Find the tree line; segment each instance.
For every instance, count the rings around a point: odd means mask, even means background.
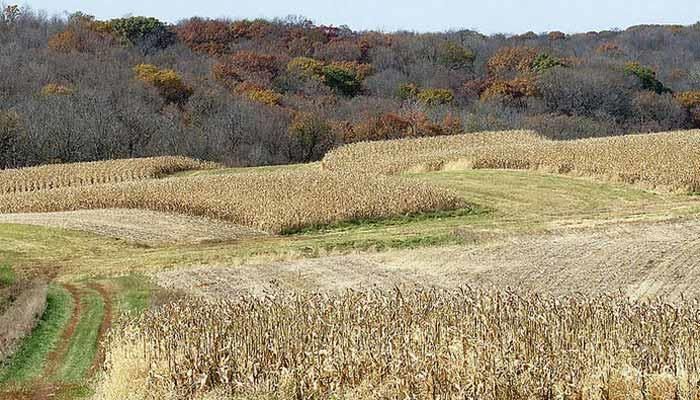
[[[183,155],[244,166],[319,160],[328,150],[343,143],[506,129],[532,129],[556,140],[700,127],[700,23],[689,26],[637,26],[622,30],[568,34],[557,32],[489,36],[467,30],[434,33],[353,31],[346,27],[318,25],[303,18],[240,20],[192,18],[169,25],[155,18],[137,16],[103,21],[79,12],[66,17],[50,17],[26,8],[7,6],[0,17],[0,169],[42,164],[159,155]]]

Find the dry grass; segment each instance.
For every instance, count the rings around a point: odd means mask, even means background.
[[[369,143],[347,146],[330,153],[324,160],[323,167],[329,170],[363,170],[396,173],[414,170],[435,170],[456,168],[529,169],[596,177],[663,190],[694,192],[700,191],[700,131],[696,130],[565,141],[553,141],[545,140],[527,132],[469,134],[456,137],[443,137]]]
[[[53,227],[88,232],[99,235],[121,239],[129,242],[147,245],[161,245],[170,243],[187,244],[222,242],[265,236],[263,232],[223,221],[200,217],[192,217],[176,214],[134,209],[109,209],[105,210],[85,210],[49,213],[9,214],[0,214],[0,223],[16,224]]]
[[[0,316],[0,362],[6,359],[15,349],[23,338],[32,331],[38,320],[41,316],[46,306],[47,290],[47,284],[38,282],[34,283],[21,282],[16,284],[14,288],[7,289],[9,291],[15,291],[11,295],[14,299],[6,308]],[[0,297],[4,294],[0,291]]]
[[[213,218],[273,233],[283,233],[318,225],[324,225],[342,221],[379,218],[440,210],[464,208],[465,204],[459,197],[446,190],[435,188],[428,184],[393,177],[369,176],[357,174],[301,170],[297,171],[179,178],[68,188],[0,196],[0,213],[50,212],[116,208],[142,209]]]
[[[208,169],[216,167],[214,163],[204,162],[184,157],[157,157],[149,158],[117,160],[93,162],[47,165],[35,167],[0,171],[0,193],[28,192],[66,187],[84,186],[107,183],[114,183],[162,177],[177,172],[189,170]]]
[[[507,144],[534,145],[546,141],[532,131],[504,131],[502,132],[485,132],[460,135],[357,143],[344,146],[327,154],[322,163],[323,169],[330,170],[361,171],[388,174],[394,174],[409,171],[429,171],[442,169],[445,164],[450,162],[463,161],[470,165],[470,161],[492,147]]]
[[[560,298],[503,291],[494,292],[465,289],[451,291],[419,290],[362,293],[349,291],[341,295],[279,294],[262,299],[243,297],[237,300],[208,303],[192,300],[173,303],[154,310],[133,323],[117,341],[111,355],[106,383],[101,390],[104,399],[119,398],[108,394],[131,387],[159,398],[174,397],[186,398],[221,387],[237,395],[256,394],[265,399],[462,399],[466,398],[514,400],[525,399],[697,399],[700,368],[700,308],[694,300],[671,304],[660,301],[637,302],[618,297],[588,297],[581,295]]]

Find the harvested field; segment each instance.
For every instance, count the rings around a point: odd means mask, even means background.
[[[228,297],[233,293],[260,296],[283,289],[331,292],[376,288],[389,290],[396,285],[419,285],[450,289],[465,285],[501,288],[514,287],[557,295],[563,295],[577,292],[592,295],[621,292],[633,298],[648,298],[659,296],[676,299],[682,296],[700,296],[700,221],[635,223],[597,229],[571,230],[541,235],[512,236],[473,246],[454,246],[390,252],[377,254],[340,256],[258,265],[246,265],[238,267],[207,267],[167,271],[156,274],[156,281],[166,287],[185,291],[210,299]]]
[[[595,177],[663,190],[694,192],[700,192],[700,130],[634,135],[566,141],[552,141],[540,139],[528,132],[466,134],[455,137],[442,137],[367,143],[345,146],[328,154],[323,162],[323,168],[331,170],[376,171],[390,174],[416,170],[435,170],[457,168],[528,169]]]
[[[283,233],[314,226],[350,220],[379,218],[440,210],[449,210],[468,207],[464,201],[450,191],[434,187],[425,183],[392,177],[301,170],[300,171],[177,178],[69,188],[29,193],[18,193],[0,196],[0,214],[50,212],[119,208],[151,210],[212,218],[274,233]]]
[[[8,304],[0,315],[0,362],[6,359],[16,348],[22,339],[31,332],[44,311],[46,304],[47,290],[48,286],[44,283],[37,282],[33,283],[24,282],[17,284],[16,293],[12,294],[15,300]]]
[[[80,163],[59,164],[0,171],[0,194],[4,193],[27,192],[60,188],[65,187],[75,187],[158,178],[181,171],[207,169],[216,168],[217,164],[208,162],[204,162],[184,157],[156,157],[154,158],[128,159]]]
[[[262,298],[245,297],[213,303],[189,300],[169,304],[146,313],[114,344],[110,356],[112,369],[99,392],[101,399],[115,399],[127,390],[147,393],[157,398],[194,398],[195,394],[222,387],[238,398],[291,399],[382,399],[393,398],[428,399],[545,400],[554,399],[659,399],[698,398],[700,348],[696,341],[700,331],[700,309],[697,302],[685,300],[673,304],[657,300],[641,302],[615,296],[570,295],[559,298],[526,292],[488,291],[466,288],[455,290],[395,290],[386,292],[346,292],[339,295],[277,294]]]
[[[31,225],[77,230],[137,243],[152,245],[172,243],[193,243],[216,242],[235,240],[257,236],[266,235],[264,232],[225,222],[201,217],[192,217],[175,214],[134,209],[108,209],[104,210],[85,210],[64,212],[21,214],[0,214],[0,223]]]

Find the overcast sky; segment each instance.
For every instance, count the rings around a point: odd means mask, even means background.
[[[133,15],[153,16],[171,23],[191,16],[214,17],[249,18],[263,17],[267,18],[301,15],[309,18],[318,24],[337,25],[347,25],[356,30],[375,29],[386,31],[403,30],[424,31],[442,31],[452,29],[473,29],[487,34],[498,33],[522,33],[531,30],[537,32],[560,30],[568,33],[617,28],[625,28],[631,25],[652,23],[665,24],[691,24],[700,20],[700,0],[657,0],[653,1],[591,0],[550,1],[538,0],[349,0],[342,1],[322,0],[240,0],[236,1],[204,0],[26,0],[26,4],[37,10],[46,10],[51,15],[80,10],[104,19]],[[0,0],[11,4],[12,0]]]

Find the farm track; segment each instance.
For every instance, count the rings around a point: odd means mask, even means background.
[[[7,400],[45,400],[57,398],[68,398],[73,391],[82,389],[81,384],[76,382],[63,382],[58,379],[60,369],[66,366],[68,352],[80,323],[85,314],[82,303],[87,290],[98,292],[104,304],[104,313],[97,336],[97,342],[100,342],[111,326],[113,315],[113,307],[111,295],[103,285],[91,284],[85,287],[80,287],[70,284],[63,284],[64,288],[71,294],[74,305],[70,320],[64,329],[57,345],[48,355],[42,375],[18,389],[12,389],[5,391],[0,391],[0,399]],[[83,378],[90,378],[97,372],[104,361],[104,353],[100,346],[94,356],[90,367]]]
[[[250,293],[261,296],[280,288],[334,291],[353,289],[390,289],[396,285],[422,285],[449,288],[465,285],[489,287],[529,289],[555,294],[585,293],[597,294],[622,292],[634,298],[700,296],[700,288],[695,284],[700,278],[700,220],[670,222],[635,223],[523,236],[515,236],[469,246],[454,246],[389,252],[376,254],[339,256],[268,264],[234,267],[197,268],[159,272],[155,279],[167,288],[183,290],[205,297],[229,296],[233,293]]]

